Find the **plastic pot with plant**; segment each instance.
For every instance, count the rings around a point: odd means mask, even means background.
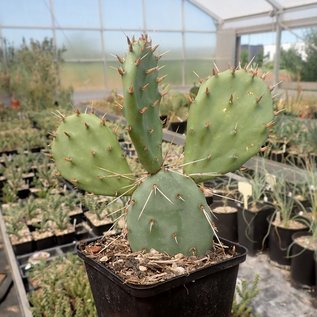
[[[221,242],[216,238],[209,207],[202,192],[197,185],[214,177],[238,169],[243,163],[260,150],[274,121],[273,105],[270,91],[262,79],[258,77],[256,69],[230,69],[222,73],[215,67],[212,75],[202,83],[198,94],[191,106],[187,126],[187,132],[183,163],[175,168],[166,165],[162,153],[162,125],[159,114],[160,93],[157,87],[164,77],[158,77],[160,55],[155,55],[156,48],[145,34],[139,39],[128,39],[129,50],[125,58],[117,57],[121,64],[118,69],[123,81],[124,101],[123,108],[129,134],[146,173],[137,176],[131,171],[118,143],[116,135],[108,128],[105,120],[94,115],[79,112],[67,117],[58,112],[62,122],[56,132],[52,147],[53,157],[60,173],[77,187],[96,194],[121,197],[132,195],[127,205],[127,227],[120,236],[107,238],[81,247],[80,255],[85,259],[99,317],[116,312],[117,316],[141,316],[164,315],[167,311],[181,317],[185,312],[194,316],[227,316],[230,311],[238,265],[245,257],[245,250],[229,242]],[[169,263],[173,263],[174,278],[170,281],[168,272],[146,276],[157,271],[150,268],[142,258],[152,254],[153,260],[169,256]],[[196,259],[194,267],[199,263],[199,270],[180,266],[192,258]],[[216,262],[220,265],[211,264],[210,255],[223,254]],[[133,260],[125,260],[130,252]],[[130,267],[126,270],[121,266],[126,263]],[[202,293],[202,286],[211,291]],[[183,173],[178,171],[179,166],[183,168]],[[110,259],[119,264],[114,266]],[[119,260],[119,253],[125,258]],[[118,275],[120,271],[128,274]],[[173,291],[164,292],[172,287]],[[99,285],[93,285],[97,279]],[[148,285],[139,285],[142,281]],[[127,292],[132,296],[127,298]]]

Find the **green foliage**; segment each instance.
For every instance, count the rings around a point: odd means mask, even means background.
[[[301,55],[296,49],[295,47],[292,47],[287,50],[281,48],[280,64],[280,68],[283,69],[287,70],[291,73],[293,81],[294,80],[299,80],[300,78],[300,74],[303,68],[303,61]]]
[[[260,279],[260,275],[256,275],[252,283],[244,279],[240,281],[242,282],[236,286],[232,307],[232,312],[231,310],[232,317],[256,317],[252,311],[252,302],[257,295],[259,294],[258,283]]]
[[[75,255],[68,255],[65,257],[60,257],[48,262],[43,262],[34,266],[28,275],[28,279],[36,284],[36,290],[29,293],[29,297],[32,313],[34,317],[67,317],[96,317],[97,314],[85,269],[81,260]]]
[[[317,81],[317,71],[316,73],[317,65],[317,28],[313,28],[306,34],[305,39],[305,47],[306,59],[304,63],[302,72],[302,76],[301,76],[303,81]]]
[[[10,46],[7,48],[5,65],[0,65],[0,72],[2,70],[4,84],[2,84],[3,88],[7,89],[8,93],[21,101],[22,105],[26,107],[39,110],[44,108],[56,106],[56,104],[66,104],[70,103],[70,98],[72,93],[72,89],[63,89],[59,79],[59,68],[62,61],[62,57],[63,50],[56,48],[52,39],[45,38],[42,42],[33,40],[28,43],[25,40],[20,47],[16,49]]]

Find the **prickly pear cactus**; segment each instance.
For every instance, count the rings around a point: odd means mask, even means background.
[[[57,167],[63,176],[78,186],[91,192],[109,195],[132,194],[127,216],[128,240],[133,251],[156,249],[173,255],[178,253],[204,255],[213,244],[213,231],[209,208],[203,195],[195,183],[207,180],[213,177],[239,168],[245,161],[258,152],[265,140],[273,119],[273,105],[270,92],[263,81],[257,77],[256,71],[240,70],[229,70],[222,73],[217,72],[200,86],[198,93],[190,108],[184,157],[184,175],[164,165],[161,146],[162,140],[162,127],[159,115],[159,104],[161,97],[157,87],[163,77],[157,77],[158,71],[157,61],[160,57],[153,55],[156,47],[152,47],[148,37],[144,35],[138,40],[128,38],[129,50],[125,58],[117,57],[121,65],[118,70],[122,77],[124,92],[124,113],[128,123],[128,130],[138,154],[139,160],[150,175],[144,177],[135,181],[125,160],[116,139],[105,126],[103,121],[92,115],[77,114],[63,119],[62,125],[58,128],[52,148]]]
[[[62,118],[62,122],[56,132],[52,145],[52,152],[56,165],[62,176],[71,182],[76,186],[89,192],[93,192],[97,194],[110,195],[116,196],[125,192],[133,187],[134,177],[130,170],[116,137],[106,125],[105,121],[92,114],[83,114],[79,113]]]
[[[150,42],[147,36],[143,36],[138,40],[128,39],[129,51],[125,59],[119,58],[122,63],[118,70],[122,77],[124,97],[124,114],[128,124],[128,130],[137,152],[140,161],[148,172],[152,174],[156,173],[161,167],[163,161],[161,148],[162,138],[162,125],[159,115],[159,106],[161,95],[158,90],[158,84],[164,78],[158,78],[158,57],[154,55],[155,47],[152,47]]]
[[[162,170],[156,174],[147,178],[136,190],[132,196],[132,202],[128,212],[127,218],[129,243],[133,250],[149,250],[151,248],[170,254],[175,254],[180,253],[188,255],[204,255],[206,251],[210,249],[212,245],[213,234],[209,208],[203,194],[191,178],[172,171]]]
[[[216,73],[201,85],[196,98],[191,106],[187,126],[187,134],[184,155],[185,161],[184,172],[198,182],[207,180],[217,175],[237,170],[240,166],[257,153],[265,141],[274,116],[273,111],[271,93],[264,81],[256,75],[256,71],[241,70],[230,70],[220,73]]]

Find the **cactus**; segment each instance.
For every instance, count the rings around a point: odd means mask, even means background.
[[[159,104],[161,96],[158,90],[158,85],[164,77],[158,77],[157,61],[161,58],[153,53],[158,46],[153,47],[147,36],[143,35],[139,40],[128,39],[129,50],[125,58],[117,57],[121,64],[117,71],[122,75],[124,94],[124,112],[128,125],[127,129],[135,146],[140,162],[149,174],[134,181],[127,163],[123,160],[114,136],[110,134],[102,122],[93,115],[79,114],[64,118],[62,124],[58,129],[52,147],[53,156],[62,175],[70,181],[75,178],[77,186],[92,192],[107,195],[132,195],[127,207],[127,218],[128,240],[133,251],[154,249],[173,255],[177,253],[203,255],[212,247],[214,234],[210,210],[202,193],[196,183],[210,179],[217,175],[237,169],[247,160],[259,151],[273,122],[273,104],[270,92],[261,78],[257,77],[257,70],[230,70],[220,73],[216,69],[213,75],[201,84],[196,98],[189,112],[187,137],[184,154],[183,174],[165,165],[162,156],[162,127],[159,117]],[[110,145],[113,151],[104,150]]]

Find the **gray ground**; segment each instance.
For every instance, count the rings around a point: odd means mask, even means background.
[[[253,281],[258,272],[260,279],[258,286],[260,291],[253,301],[253,306],[258,316],[263,317],[317,317],[317,298],[311,293],[306,290],[297,289],[291,285],[290,276],[290,272],[284,269],[278,268],[270,263],[267,256],[264,254],[260,254],[255,257],[249,257],[248,255],[246,262],[242,263],[239,268],[239,278]]]

